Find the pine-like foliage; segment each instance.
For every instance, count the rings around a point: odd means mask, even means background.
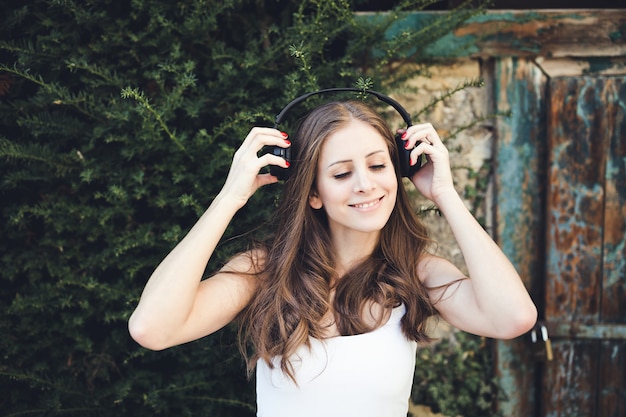
[[[431,1],[395,1],[391,12],[372,21],[354,13],[359,2],[316,0],[180,0],[4,0],[0,20],[0,309],[0,414],[7,416],[245,416],[254,414],[254,386],[246,378],[230,326],[205,340],[156,353],[140,348],[128,336],[126,322],[151,271],[182,236],[221,188],[233,154],[252,125],[272,125],[274,115],[295,96],[319,88],[359,85],[389,92],[402,86],[403,79],[392,71],[392,63],[403,61],[422,62],[423,49],[475,12],[460,9],[432,22],[430,30],[387,37],[387,29],[407,11],[426,7]],[[210,268],[244,246],[246,240],[233,237],[263,233],[259,227],[272,213],[280,186],[264,189],[236,217]]]

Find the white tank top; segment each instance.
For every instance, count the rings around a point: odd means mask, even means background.
[[[406,417],[415,368],[416,342],[408,340],[401,331],[400,320],[406,311],[403,304],[393,310],[388,322],[374,331],[359,335],[334,337],[322,340],[310,338],[311,348],[301,346],[292,358],[298,387],[280,370],[279,359],[274,358],[275,369],[270,369],[264,361],[258,361],[256,378],[257,402],[257,417],[264,417]]]

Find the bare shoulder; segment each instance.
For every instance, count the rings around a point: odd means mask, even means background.
[[[201,282],[201,287],[206,287],[212,291],[218,291],[218,293],[223,295],[227,292],[236,310],[240,310],[247,305],[257,286],[258,280],[258,275],[263,269],[265,255],[263,251],[259,250],[251,250],[234,255],[217,273]]]
[[[458,267],[445,258],[429,253],[424,253],[418,263],[418,274],[421,280],[427,288],[435,288],[449,284],[465,277]]]
[[[263,249],[255,249],[243,252],[242,252],[235,255],[222,267],[218,273],[229,273],[245,275],[255,275],[260,273],[264,267],[265,253]]]
[[[190,318],[192,331],[190,339],[203,335],[209,334],[219,329],[235,319],[238,315],[250,302],[256,291],[258,280],[258,274],[263,264],[264,254],[258,251],[251,251],[238,254],[232,258],[216,273],[208,278],[201,281],[199,285],[198,290]]]

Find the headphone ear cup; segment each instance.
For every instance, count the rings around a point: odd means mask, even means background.
[[[413,149],[406,149],[405,146],[406,141],[402,140],[400,133],[395,135],[395,140],[398,151],[399,159],[399,164],[400,170],[402,177],[410,178],[421,168],[422,164],[422,160],[423,156],[419,155],[418,159],[415,165],[410,165],[410,154]]]
[[[267,146],[265,153],[269,153],[273,155],[278,156],[284,159],[291,164],[291,148],[284,148],[276,146]],[[288,179],[291,173],[291,168],[284,168],[274,165],[270,165],[269,170],[270,174],[276,177],[280,180],[284,180]]]

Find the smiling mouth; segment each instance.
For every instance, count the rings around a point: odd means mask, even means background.
[[[352,204],[349,206],[356,208],[363,209],[372,207],[378,204],[379,204],[383,197],[378,198],[378,199],[368,202],[356,204]]]

